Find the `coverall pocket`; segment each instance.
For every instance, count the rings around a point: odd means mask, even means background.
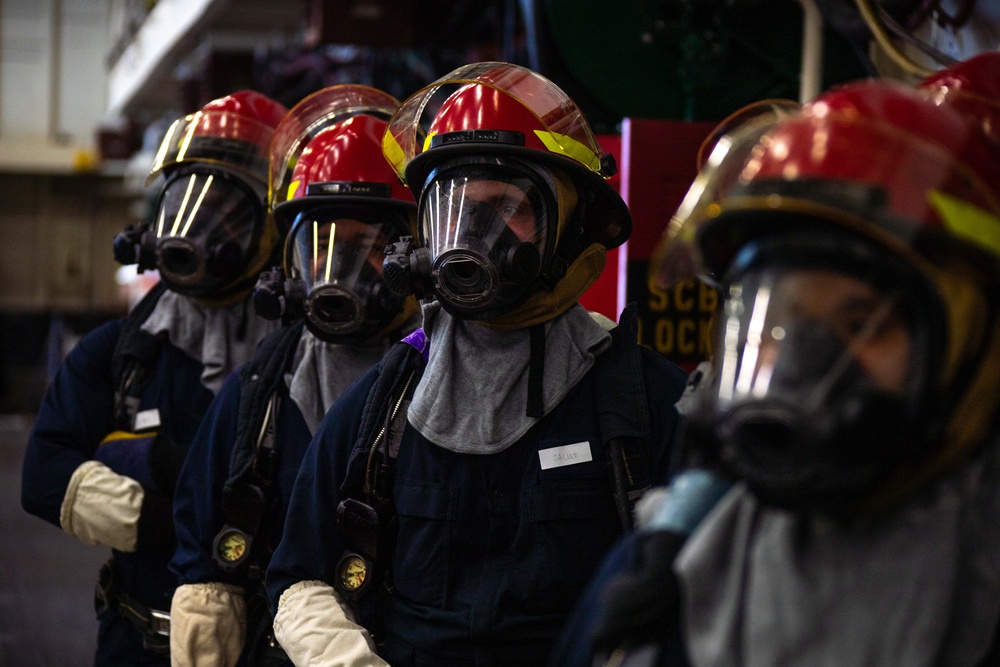
[[[523,584],[523,601],[527,608],[537,613],[565,613],[571,609],[604,555],[620,534],[621,528],[610,488],[561,487],[541,486],[530,490],[527,498],[528,530],[525,576],[520,580]]]
[[[457,503],[457,490],[445,485],[398,482],[394,490],[394,499],[399,522],[398,539],[393,558],[392,569],[393,584],[400,595],[418,604],[440,607],[444,605],[448,591],[449,555]]]

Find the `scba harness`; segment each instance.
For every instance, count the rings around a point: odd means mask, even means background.
[[[372,595],[392,590],[389,566],[395,545],[397,521],[392,495],[393,469],[406,423],[406,410],[426,365],[427,342],[421,329],[393,346],[380,363],[380,372],[369,392],[363,412],[358,437],[348,463],[347,474],[341,489],[343,500],[337,509],[337,526],[347,550],[335,569],[335,589],[354,605],[361,621],[379,639],[378,608],[384,595]],[[612,476],[614,498],[623,532],[631,530],[634,505],[651,484],[653,471],[651,456],[652,429],[636,329],[636,309],[633,303],[622,314],[619,324],[610,331],[612,342],[609,348],[598,357],[592,372],[596,374],[598,386],[608,389],[599,393],[597,409],[601,442],[605,447]]]
[[[277,500],[274,492],[279,442],[276,438],[276,425],[281,401],[288,396],[283,374],[290,366],[303,332],[304,323],[300,321],[276,331],[265,337],[258,346],[253,359],[241,369],[236,436],[231,454],[228,475],[223,488],[222,507],[225,523],[213,542],[213,559],[225,571],[246,571],[252,578],[259,579],[267,563],[251,557],[257,552],[254,539]]]
[[[247,606],[247,637],[240,665],[288,664],[288,659],[273,637],[272,625],[262,581],[273,545],[258,537],[260,532],[274,520],[278,505],[276,482],[279,442],[276,431],[276,424],[282,401],[288,397],[283,375],[291,364],[304,329],[304,323],[299,321],[271,333],[259,343],[253,359],[242,367],[239,373],[240,385],[236,433],[222,496],[223,526],[213,540],[212,558],[222,571],[243,574],[249,580],[243,591]]]

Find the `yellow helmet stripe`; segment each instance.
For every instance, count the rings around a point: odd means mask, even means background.
[[[929,196],[930,205],[939,215],[947,229],[956,235],[1000,257],[1000,217],[975,205],[948,194],[938,191],[930,191]]]
[[[404,151],[396,139],[391,132],[387,132],[383,135],[382,142],[382,150],[384,156],[397,174],[401,176],[404,172],[407,161],[408,161]]]
[[[535,129],[535,133],[549,151],[555,153],[563,155],[581,163],[593,171],[599,172],[601,168],[600,157],[587,146],[567,135]]]

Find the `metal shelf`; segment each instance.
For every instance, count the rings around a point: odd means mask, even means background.
[[[149,13],[131,41],[109,68],[107,116],[132,113],[140,110],[151,111],[169,110],[176,106],[178,69],[196,55],[199,48],[207,45],[227,49],[251,51],[257,48],[284,44],[302,32],[305,24],[305,0],[159,0]]]

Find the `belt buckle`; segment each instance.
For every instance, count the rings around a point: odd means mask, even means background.
[[[155,634],[166,637],[169,637],[170,633],[170,615],[169,613],[153,609],[150,609],[150,624],[151,628]]]

